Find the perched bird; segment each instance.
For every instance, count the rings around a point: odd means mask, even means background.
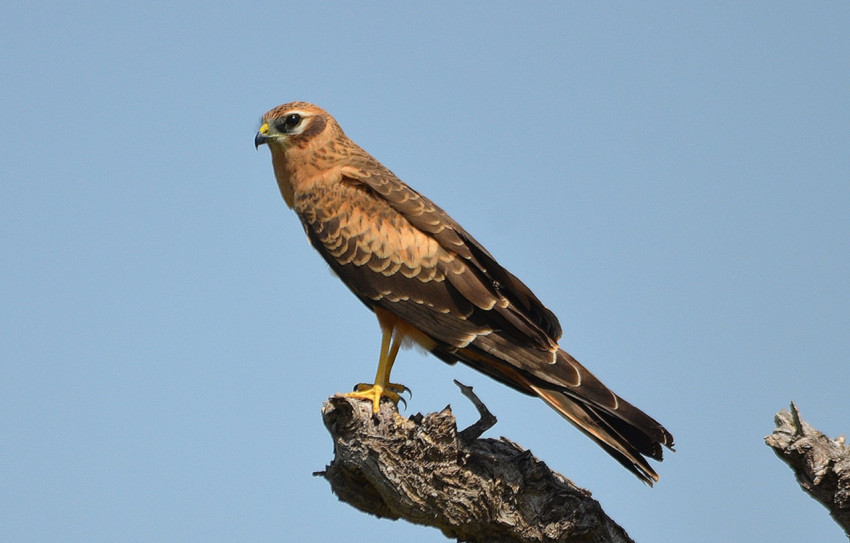
[[[405,387],[390,382],[390,372],[401,344],[414,341],[448,364],[460,361],[525,394],[536,395],[591,438],[631,472],[650,485],[659,478],[645,457],[662,461],[662,445],[672,449],[673,437],[661,424],[615,394],[557,344],[562,332],[558,319],[525,284],[500,265],[490,253],[442,209],[411,188],[346,136],[336,120],[321,108],[305,102],[293,102],[276,107],[264,115],[254,146],[269,145],[277,184],[287,205],[298,214],[310,242],[341,280],[376,315],[383,333],[377,375],[373,384],[360,384],[349,396],[371,401],[376,412],[382,396],[397,402]]]

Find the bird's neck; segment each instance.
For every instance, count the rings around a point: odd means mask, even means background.
[[[275,176],[282,196],[288,207],[294,209],[298,194],[318,184],[332,183],[339,178],[339,167],[322,152],[306,152],[302,149],[294,149],[272,148],[272,159]]]
[[[292,179],[295,174],[293,165],[287,160],[285,150],[277,148],[272,148],[271,151],[274,172],[280,192],[285,202],[289,208],[293,208],[294,204],[294,191],[292,183]]]

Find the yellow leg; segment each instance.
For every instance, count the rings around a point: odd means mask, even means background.
[[[403,336],[397,330],[384,328],[383,331],[379,363],[374,384],[370,385],[363,383],[357,385],[354,392],[345,394],[346,397],[368,400],[373,403],[373,414],[378,412],[381,398],[386,397],[397,404],[400,398],[399,393],[408,389],[403,385],[390,383],[390,373],[399,350],[403,341]]]
[[[385,385],[390,385],[389,378],[390,380],[390,374],[403,340],[402,335],[396,332],[393,338],[392,345],[387,355],[385,367],[385,375],[381,376],[381,366],[379,362],[378,374],[376,376],[376,381],[383,377]]]

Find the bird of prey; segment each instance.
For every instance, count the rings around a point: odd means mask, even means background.
[[[256,147],[268,145],[278,186],[285,202],[298,215],[309,240],[341,280],[377,317],[383,334],[375,383],[358,385],[349,396],[371,401],[376,412],[382,396],[397,402],[405,387],[390,382],[390,372],[401,344],[415,342],[447,364],[460,361],[525,394],[539,397],[650,486],[658,477],[646,459],[662,460],[662,445],[672,449],[673,437],[661,424],[615,394],[557,344],[562,332],[558,319],[527,286],[498,263],[488,251],[442,209],[410,187],[346,136],[337,121],[321,108],[305,102],[291,102],[267,111],[254,141]]]

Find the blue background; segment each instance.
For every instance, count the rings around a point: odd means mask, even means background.
[[[403,352],[392,376],[415,391],[407,413],[453,407],[463,427],[476,416],[450,379],[470,383],[501,421],[488,436],[508,435],[584,488],[638,541],[844,541],[844,537],[822,507],[800,492],[791,472],[764,444],[774,413],[794,399],[809,422],[833,436],[850,431],[850,329],[850,6],[846,2],[562,3],[172,3],[3,2],[0,7],[0,540],[11,542],[174,541],[328,541],[336,538],[443,542],[437,530],[368,517],[337,501],[324,481],[311,475],[332,458],[331,441],[319,418],[322,400],[374,375],[380,336],[375,320],[328,270],[277,193],[267,149],[254,150],[252,140],[263,112],[289,100],[310,100],[331,112],[352,138],[407,182],[445,208],[559,315],[565,334],[561,344],[619,393],[664,423],[676,437],[678,451],[657,467],[662,479],[653,490],[640,483],[552,411],[477,374],[412,351]]]

